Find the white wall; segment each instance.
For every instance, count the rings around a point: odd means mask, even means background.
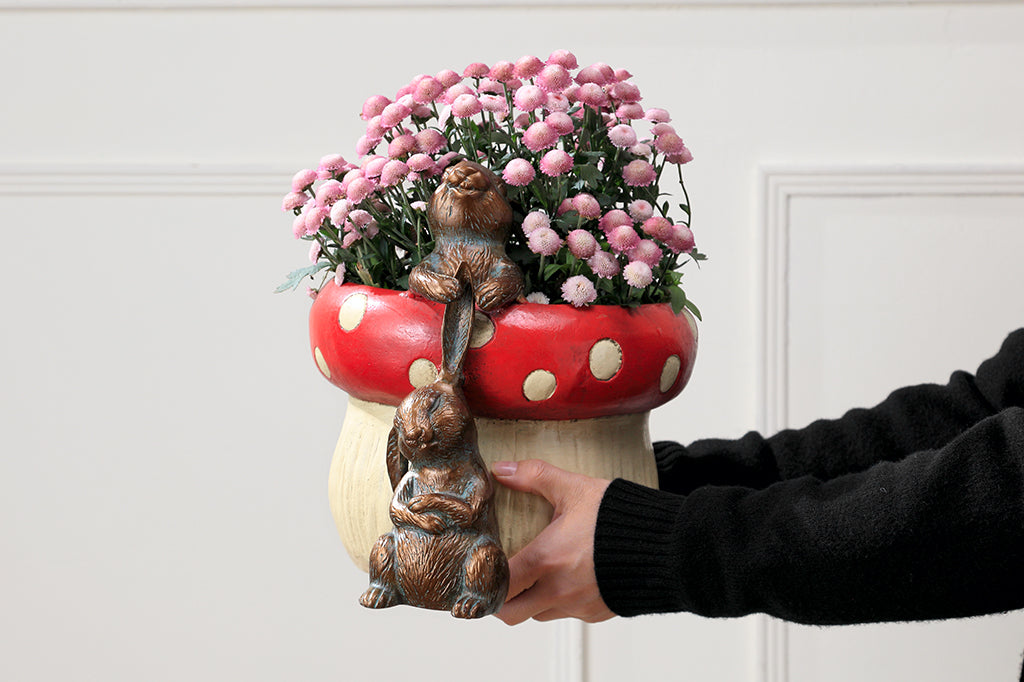
[[[632,70],[649,104],[667,107],[697,159],[687,170],[697,241],[712,259],[689,279],[688,291],[705,312],[697,370],[686,393],[653,415],[653,436],[685,440],[783,426],[812,400],[777,327],[811,347],[819,317],[790,330],[782,299],[793,305],[771,236],[776,227],[848,220],[856,204],[801,205],[805,222],[775,221],[771,179],[810,174],[814,179],[935,173],[970,177],[1009,189],[975,196],[1005,236],[1019,227],[1024,165],[1024,6],[1020,3],[603,3],[433,4],[414,2],[294,9],[283,2],[190,2],[191,10],[167,10],[172,2],[0,2],[0,175],[3,421],[0,438],[0,680],[310,680],[405,677],[414,662],[423,679],[439,679],[452,661],[448,641],[466,641],[465,663],[495,666],[488,678],[813,680],[817,662],[853,642],[862,630],[834,629],[823,642],[759,618],[713,622],[686,615],[613,621],[585,631],[538,623],[511,630],[494,621],[468,624],[406,609],[367,613],[354,603],[365,582],[337,541],[326,503],[326,473],[345,402],[307,358],[304,297],[269,293],[306,256],[278,207],[291,173],[330,152],[350,153],[360,131],[357,109],[366,95],[393,92],[414,74],[571,48],[583,63],[603,61]],[[1024,637],[1009,637],[975,656],[1012,670]],[[927,657],[941,639],[924,632],[879,668]],[[930,271],[941,254],[915,255],[909,246],[908,276]],[[955,357],[967,363],[990,345],[978,342]],[[835,339],[853,325],[843,321],[825,329]],[[917,217],[937,209],[930,202],[907,209]],[[852,665],[843,679],[874,679]],[[1024,632],[1019,618],[997,628]],[[963,256],[951,248],[946,268]]]

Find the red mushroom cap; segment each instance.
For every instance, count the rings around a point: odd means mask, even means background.
[[[683,389],[692,372],[697,343],[696,328],[688,314],[675,315],[668,304],[653,304],[636,307],[596,306],[580,309],[571,306],[524,303],[511,306],[488,317],[478,310],[465,366],[465,394],[470,409],[475,416],[506,419],[562,420],[645,412],[672,399]],[[441,328],[444,306],[414,294],[350,284],[328,283],[317,296],[310,313],[311,350],[323,376],[352,396],[367,401],[396,405],[416,387],[431,383],[441,362]]]

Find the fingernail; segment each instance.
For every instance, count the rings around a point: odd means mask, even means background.
[[[514,475],[517,469],[517,463],[510,461],[497,461],[492,466],[492,471],[494,475],[500,477],[504,476],[506,477]]]

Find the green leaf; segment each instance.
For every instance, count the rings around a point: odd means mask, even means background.
[[[327,268],[331,267],[331,263],[325,261],[321,261],[316,264],[298,269],[289,273],[285,282],[280,285],[275,289],[275,293],[280,293],[289,290],[293,290],[297,288],[306,277],[311,277],[317,273]]]
[[[697,320],[702,321],[702,319],[700,311],[694,303],[688,299],[685,303],[686,308],[692,313]]]
[[[682,311],[684,307],[688,307],[688,300],[683,290],[677,286],[672,286],[668,288],[670,299],[670,303],[673,311],[677,316]]]
[[[595,189],[602,186],[604,179],[603,175],[594,165],[586,164],[575,167],[580,178],[584,180],[586,184]]]

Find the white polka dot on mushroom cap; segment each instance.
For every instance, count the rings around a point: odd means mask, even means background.
[[[681,361],[678,355],[672,355],[666,360],[661,373],[659,385],[660,391],[664,393],[670,390],[675,383],[679,375],[681,367]]]
[[[475,312],[469,343],[469,348],[479,348],[485,345],[494,337],[495,331],[495,326],[492,320],[486,315],[480,312]]]
[[[552,372],[542,369],[538,369],[531,372],[524,381],[523,386],[523,393],[527,400],[534,401],[542,401],[551,397],[554,393],[557,387],[557,380],[555,376]]]
[[[428,385],[437,380],[438,372],[436,365],[428,359],[424,358],[419,358],[410,365],[408,373],[409,382],[415,388],[420,388]]]
[[[596,379],[603,381],[609,380],[617,374],[622,366],[623,359],[621,347],[617,342],[609,338],[598,340],[591,348],[589,355],[589,367],[592,374]]]
[[[331,372],[319,347],[314,347],[314,356],[318,368],[327,379],[331,379]]]
[[[345,331],[353,331],[362,321],[366,311],[368,302],[366,294],[362,293],[354,293],[347,297],[343,302],[339,309],[338,316],[339,327]]]

